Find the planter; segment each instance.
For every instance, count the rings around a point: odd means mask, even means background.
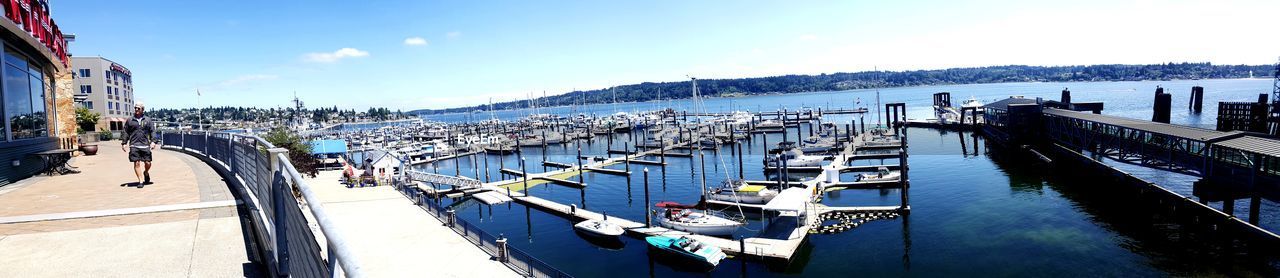
[[[85,155],[90,156],[95,155],[98,151],[98,146],[95,144],[90,145],[82,144],[79,147],[80,151],[82,151]]]

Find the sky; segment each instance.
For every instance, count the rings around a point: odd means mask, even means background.
[[[310,107],[436,109],[498,102],[634,83],[688,80],[686,75],[706,79],[881,70],[909,70],[998,65],[1044,65],[1141,64],[1173,62],[1209,62],[1217,64],[1273,64],[1280,55],[1280,35],[1274,28],[1280,1],[1094,1],[731,1],[727,0],[575,1],[130,1],[50,0],[52,17],[65,33],[78,35],[69,47],[73,56],[103,56],[132,70],[136,97],[153,109],[218,106],[287,107],[295,94]]]

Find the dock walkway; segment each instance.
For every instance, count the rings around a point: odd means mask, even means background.
[[[413,203],[390,186],[348,188],[338,183],[340,176],[340,171],[322,171],[317,177],[306,180],[336,224],[352,235],[360,235],[347,239],[352,251],[362,257],[377,259],[365,260],[362,267],[364,274],[373,277],[392,277],[416,274],[437,277],[520,277],[517,273],[491,257]]]

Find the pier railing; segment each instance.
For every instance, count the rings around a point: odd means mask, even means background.
[[[408,182],[398,180],[393,183],[397,190],[443,223],[488,254],[497,258],[507,266],[523,275],[531,277],[567,278],[572,276],[518,249],[505,244],[505,239],[490,234],[451,213],[450,209],[440,205],[439,200],[432,197]]]
[[[332,221],[322,206],[311,206],[306,204],[320,204],[318,199],[288,159],[287,152],[256,136],[216,132],[161,132],[161,138],[165,147],[180,150],[204,160],[227,177],[229,182],[249,210],[256,246],[269,270],[276,276],[317,277],[361,277],[360,263],[351,253],[344,235]],[[312,221],[317,224],[323,236],[314,235],[311,225]]]

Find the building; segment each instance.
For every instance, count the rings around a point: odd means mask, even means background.
[[[133,95],[130,70],[121,65],[102,57],[72,57],[75,98],[80,101],[80,105],[100,115],[99,122],[94,130],[100,131],[104,130],[118,131],[123,129],[123,123],[132,115],[135,99]]]
[[[6,19],[0,19],[0,40],[4,54],[0,56],[0,100],[4,104],[0,111],[3,116],[3,128],[0,135],[0,187],[34,174],[44,168],[42,161],[32,153],[61,148],[72,148],[76,146],[73,99],[71,90],[72,80],[67,49],[67,41],[56,24],[51,20],[47,2],[43,0],[0,1]]]

